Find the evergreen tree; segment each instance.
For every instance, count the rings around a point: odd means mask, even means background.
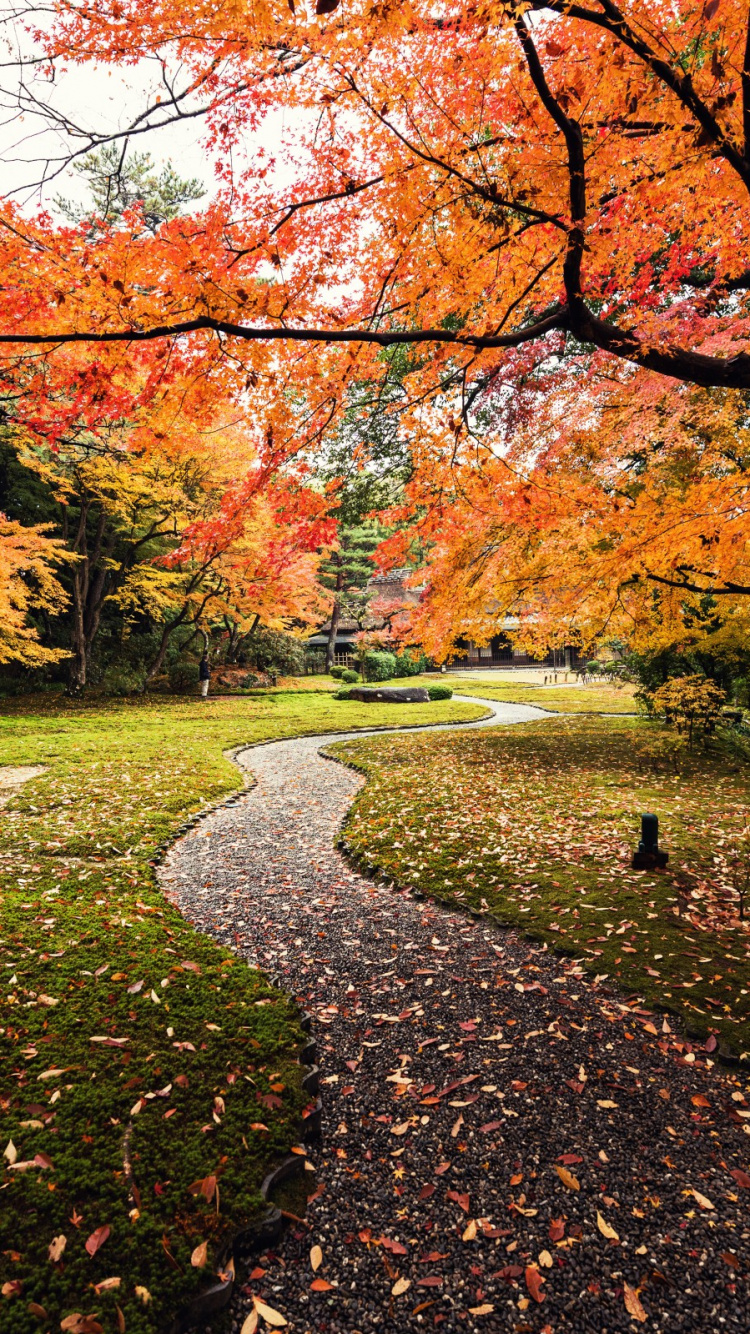
[[[82,207],[60,196],[55,201],[56,205],[70,222],[86,221],[117,225],[126,210],[140,204],[147,227],[154,233],[163,222],[175,218],[185,206],[201,198],[206,192],[197,178],[182,179],[168,163],[157,174],[150,153],[127,153],[126,149],[112,143],[87,154],[75,166],[76,172],[85,180],[90,200]]]
[[[335,643],[341,618],[350,618],[362,622],[369,600],[367,586],[375,570],[374,553],[386,534],[378,523],[370,521],[354,526],[344,526],[339,530],[339,548],[321,563],[319,581],[334,592],[334,596],[326,656],[326,672],[334,665]]]

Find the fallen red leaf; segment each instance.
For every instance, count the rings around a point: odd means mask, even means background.
[[[108,1225],[103,1225],[96,1229],[88,1238],[85,1243],[85,1248],[88,1254],[93,1257],[109,1238],[111,1229]]]
[[[525,1280],[527,1289],[532,1298],[539,1304],[545,1299],[541,1289],[544,1280],[539,1270],[533,1265],[529,1265],[525,1271]]]

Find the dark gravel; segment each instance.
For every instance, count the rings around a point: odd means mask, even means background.
[[[338,827],[360,784],[359,775],[319,756],[319,736],[252,748],[238,758],[258,784],[235,805],[215,812],[175,846],[162,868],[163,887],[191,921],[269,972],[314,1013],[325,1110],[322,1142],[311,1151],[309,1230],[293,1223],[274,1252],[262,1256],[233,1301],[234,1326],[239,1329],[258,1297],[303,1334],[400,1334],[404,1330],[594,1332],[646,1329],[690,1334],[749,1330],[747,1276],[750,1259],[750,1104],[744,1067],[725,1068],[634,999],[583,978],[575,963],[478,921],[369,881],[352,870],[333,847]],[[508,723],[539,716],[536,710],[498,705],[497,716]],[[317,1274],[309,1261],[313,1245],[323,1250]],[[310,1289],[315,1279],[334,1285],[323,1292]]]

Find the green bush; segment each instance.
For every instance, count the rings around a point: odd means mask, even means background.
[[[352,697],[350,689],[344,689],[346,688],[338,690],[333,697],[338,700],[350,700]]]
[[[424,671],[426,666],[426,659],[424,654],[414,655],[407,651],[395,657],[395,665],[394,676],[398,678],[408,677],[417,675]]]
[[[174,694],[184,694],[198,686],[199,679],[199,668],[198,663],[188,660],[179,659],[169,665],[169,690]]]
[[[342,679],[345,670],[343,667],[334,665],[330,670],[330,674],[333,678],[338,680]]]
[[[301,640],[285,633],[261,627],[248,636],[244,646],[244,653],[249,665],[259,671],[293,676],[303,674],[305,669],[305,647]]]
[[[361,679],[359,673],[351,669],[344,670],[341,678],[343,682],[350,684],[358,683]]]
[[[451,699],[453,695],[453,689],[447,685],[437,684],[432,684],[427,687],[430,700],[434,701]]]
[[[365,654],[363,660],[363,675],[365,680],[375,682],[389,680],[395,675],[396,657],[393,653],[385,651],[370,651]]]
[[[123,697],[139,693],[144,689],[146,678],[146,670],[133,667],[110,665],[103,674],[102,685],[106,694]]]

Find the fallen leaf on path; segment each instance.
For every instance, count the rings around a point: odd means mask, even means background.
[[[541,1287],[545,1280],[535,1265],[528,1265],[525,1271],[525,1280],[527,1289],[530,1295],[537,1303],[541,1303],[544,1299]]]
[[[411,1280],[404,1277],[397,1280],[391,1291],[392,1296],[398,1297],[407,1291],[411,1285]]]
[[[280,1328],[287,1326],[288,1322],[284,1316],[257,1298],[253,1297],[254,1306],[257,1314],[269,1324],[274,1327]]]
[[[624,1282],[623,1289],[624,1302],[627,1311],[634,1319],[641,1323],[647,1320],[647,1314],[640,1301],[637,1291]]]
[[[555,1164],[555,1169],[562,1183],[569,1189],[576,1191],[580,1191],[580,1183],[578,1179],[564,1167]]]
[[[310,1251],[310,1260],[311,1266],[314,1272],[316,1272],[322,1263],[323,1257],[322,1248],[318,1245],[314,1245]]]
[[[597,1212],[597,1225],[598,1229],[603,1236],[608,1239],[618,1241],[620,1240],[618,1233],[610,1226],[598,1210]]]

